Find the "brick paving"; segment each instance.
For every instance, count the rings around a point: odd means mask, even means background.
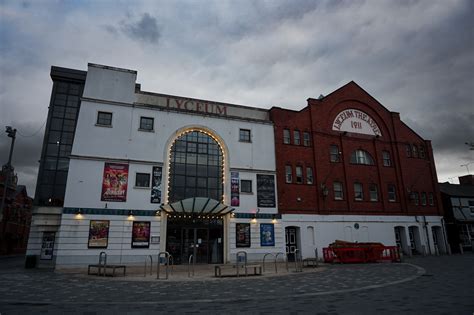
[[[172,281],[160,280],[137,281],[140,277],[115,279],[39,270],[26,270],[21,268],[22,258],[0,258],[0,314],[32,313],[55,314],[67,313],[88,314],[199,313],[282,313],[335,314],[393,314],[397,313],[412,314],[423,312],[431,314],[474,314],[474,254],[466,255],[414,258],[403,264],[329,265],[316,269],[305,269],[305,273],[291,273],[286,275],[242,278],[211,279],[197,277],[190,282],[184,278]]]

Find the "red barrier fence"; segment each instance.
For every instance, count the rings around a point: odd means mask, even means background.
[[[359,247],[323,248],[324,261],[328,263],[334,263],[338,262],[343,263],[360,263],[383,262],[400,262],[400,256],[398,248],[395,246],[373,246],[369,247]]]

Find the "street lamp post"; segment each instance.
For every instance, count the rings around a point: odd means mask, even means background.
[[[6,196],[7,190],[8,185],[10,180],[10,176],[13,170],[11,163],[14,146],[15,139],[17,130],[12,128],[11,126],[6,126],[6,130],[5,130],[8,136],[12,138],[8,161],[6,165],[3,166],[3,170],[5,175],[4,182],[3,192],[2,197],[0,208],[0,221],[3,220],[3,214]]]

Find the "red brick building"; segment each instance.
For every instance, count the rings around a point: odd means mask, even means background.
[[[2,217],[0,221],[0,255],[17,254],[25,253],[26,250],[32,215],[32,198],[28,197],[26,187],[22,185],[17,185],[17,178],[16,174],[8,186],[6,192],[5,204]],[[3,171],[0,171],[0,201],[3,195],[5,178]]]
[[[278,207],[286,226],[286,246],[300,249],[304,256],[308,256],[314,247],[324,247],[336,239],[344,239],[350,241],[363,241],[382,242],[387,245],[399,245],[405,253],[433,253],[437,250],[446,251],[445,236],[442,219],[442,207],[439,197],[436,172],[430,140],[425,140],[400,120],[399,113],[391,112],[353,81],[326,96],[307,100],[307,106],[300,111],[296,111],[274,107],[270,111],[271,119],[274,123],[278,187]]]

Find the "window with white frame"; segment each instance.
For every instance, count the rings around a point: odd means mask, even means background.
[[[296,176],[296,183],[301,184],[303,183],[303,170],[301,166],[296,166],[295,170]]]
[[[427,196],[426,192],[422,192],[421,195],[421,205],[426,206],[427,204]]]
[[[395,185],[391,184],[388,184],[387,188],[388,194],[388,201],[391,202],[395,202],[396,200],[396,189]]]
[[[292,183],[292,166],[288,165],[286,165],[285,168],[285,177],[286,183]]]
[[[340,154],[339,147],[336,145],[330,145],[330,162],[335,162],[333,163],[340,162]]]
[[[389,167],[392,166],[390,152],[388,151],[384,151],[382,152],[383,162],[383,166]]]
[[[306,170],[306,183],[309,184],[313,184],[313,169],[311,167],[307,167]]]
[[[288,129],[284,129],[283,132],[283,143],[286,144],[290,144],[291,142],[290,134],[290,130]]]
[[[343,186],[341,182],[333,182],[334,195],[334,199],[337,200],[343,200],[343,195],[344,197],[343,190]]]
[[[428,193],[428,204],[431,206],[435,205],[434,204],[434,196],[432,192]]]
[[[250,180],[241,180],[240,183],[241,184],[240,187],[241,192],[246,193],[252,193],[252,181]]]
[[[363,194],[363,185],[361,183],[355,182],[354,185],[354,199],[357,201],[362,201],[364,199]]]
[[[412,192],[411,194],[414,205],[419,205],[419,193],[417,192]]]
[[[308,132],[303,132],[303,145],[305,146],[309,146],[311,145],[310,138],[310,133]]]
[[[351,155],[351,157],[350,162],[354,164],[367,165],[374,165],[374,161],[372,157],[367,151],[358,149],[360,150],[355,150]]]
[[[294,143],[295,145],[299,145],[301,144],[300,133],[298,130],[295,130],[293,135],[294,137]]]
[[[370,201],[378,201],[378,188],[376,184],[371,184],[369,185]]]

